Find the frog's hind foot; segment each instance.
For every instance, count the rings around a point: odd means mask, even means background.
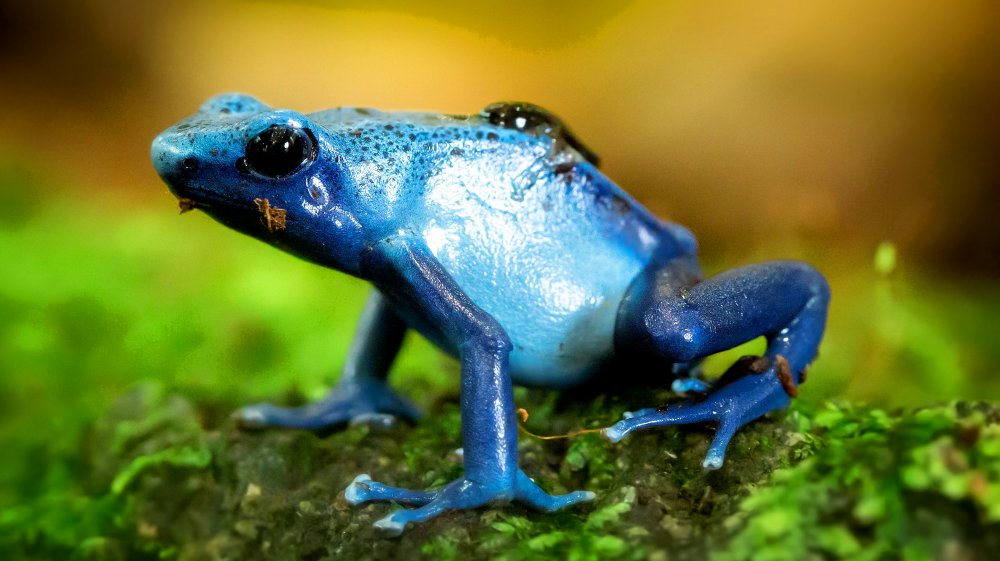
[[[551,512],[579,503],[593,500],[597,494],[587,491],[577,491],[562,495],[549,495],[538,486],[519,469],[512,489],[503,485],[489,485],[461,478],[435,491],[417,491],[393,487],[374,481],[366,474],[358,475],[344,491],[344,498],[351,506],[372,502],[394,502],[410,508],[398,510],[377,521],[374,525],[377,529],[390,536],[399,536],[408,524],[425,521],[451,510],[465,510],[487,505],[518,501],[539,510]]]
[[[283,407],[265,403],[247,406],[234,413],[233,418],[240,428],[251,430],[271,427],[304,429],[319,432],[326,432],[346,424],[366,424],[382,427],[391,426],[397,417],[413,422],[420,418],[419,410],[380,381],[366,381],[343,383],[334,388],[327,396],[316,402],[300,407]]]
[[[758,375],[746,375],[727,382],[700,401],[688,401],[676,404],[625,413],[622,420],[603,430],[602,434],[611,442],[617,443],[633,431],[661,426],[703,423],[713,423],[717,425],[717,430],[703,464],[706,469],[719,469],[723,464],[726,450],[731,439],[742,426],[773,410],[787,407],[790,397],[781,378],[789,366],[780,356],[763,372]]]

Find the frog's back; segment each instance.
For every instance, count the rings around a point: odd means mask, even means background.
[[[367,137],[377,138],[382,152],[394,155],[374,166],[386,174],[373,181],[371,163],[379,158],[379,151],[369,147],[356,161],[355,187],[372,200],[382,197],[400,225],[421,237],[434,256],[476,304],[497,319],[512,339],[511,370],[516,383],[540,385],[571,385],[592,374],[611,355],[618,307],[631,282],[653,257],[686,252],[683,240],[678,241],[663,224],[604,176],[576,151],[545,135],[533,135],[490,125],[478,117],[460,118],[430,114],[394,114],[342,109],[322,115],[346,132],[351,152],[365,146]],[[399,148],[384,150],[384,143],[399,142]]]

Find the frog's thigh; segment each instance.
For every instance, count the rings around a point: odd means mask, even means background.
[[[821,299],[824,312],[827,290],[825,280],[815,269],[803,263],[789,261],[764,263],[734,269],[693,284],[683,283],[683,268],[678,271],[678,263],[669,263],[634,283],[626,301],[618,337],[631,337],[633,345],[639,345],[673,362],[686,362],[728,349],[763,335],[772,336],[791,324],[811,301]],[[816,331],[815,337],[801,337],[809,340],[804,354],[812,354],[822,331],[822,321],[818,321],[815,330],[803,324],[794,331]],[[809,362],[813,356],[803,356],[801,362]]]

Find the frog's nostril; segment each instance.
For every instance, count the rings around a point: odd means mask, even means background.
[[[182,162],[182,166],[185,171],[190,172],[195,172],[198,168],[198,162],[195,158],[187,157]]]

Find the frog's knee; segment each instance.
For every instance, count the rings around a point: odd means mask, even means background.
[[[688,362],[700,357],[707,336],[696,311],[678,297],[658,301],[643,314],[643,326],[646,336],[661,355],[675,363]]]

